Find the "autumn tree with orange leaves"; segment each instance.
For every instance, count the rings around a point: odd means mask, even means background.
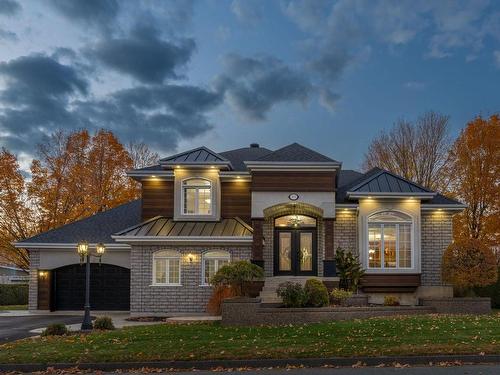
[[[126,171],[133,168],[133,161],[126,149],[110,131],[100,130],[91,136],[86,129],[70,133],[56,132],[38,147],[37,158],[33,160],[31,167],[31,182],[25,182],[18,165],[15,156],[4,150],[1,155],[0,166],[0,242],[0,256],[24,268],[28,267],[28,259],[24,252],[13,247],[10,242],[23,239],[131,201],[139,196],[139,188],[136,182],[126,176]]]
[[[450,182],[449,189],[452,196],[467,204],[467,208],[461,213],[454,216],[454,239],[469,238],[478,239],[494,248],[500,246],[500,117],[496,114],[487,119],[479,117],[468,123],[451,148],[447,165],[447,174]]]

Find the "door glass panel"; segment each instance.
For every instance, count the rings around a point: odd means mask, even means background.
[[[291,271],[292,269],[291,264],[292,266],[291,255],[291,248],[292,240],[291,242],[292,234],[289,232],[280,232],[279,235],[279,271]]]
[[[312,239],[313,241],[312,233],[300,232],[300,247],[299,251],[300,271],[312,271],[313,267],[313,259],[312,254],[313,256],[312,248],[313,250]]]
[[[396,225],[394,224],[390,225],[385,223],[384,228],[384,233],[383,237],[384,241],[384,268],[396,268]]]

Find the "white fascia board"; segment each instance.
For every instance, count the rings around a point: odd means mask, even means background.
[[[11,244],[13,244],[15,248],[38,249],[75,249],[76,252],[77,243],[27,243],[15,242]],[[113,250],[129,250],[131,247],[125,244],[111,243],[104,243],[106,249]],[[93,248],[98,244],[94,243],[89,243],[89,248]]]
[[[435,196],[438,193],[430,192],[426,193],[422,192],[417,193],[415,192],[359,192],[352,192],[347,192],[347,197],[351,199],[368,198],[370,197],[395,199],[400,198],[410,198],[429,199]]]
[[[337,170],[341,168],[341,163],[337,162],[266,162],[250,161],[248,162],[244,162],[247,167],[251,170],[271,171],[280,170],[303,171],[328,171]]]
[[[219,174],[221,181],[251,181],[252,178],[250,173],[245,171],[220,171]]]
[[[254,241],[252,236],[244,236],[235,238],[231,236],[218,236],[216,237],[202,236],[134,236],[112,236],[117,242],[121,242],[133,244],[134,243],[157,243],[180,244],[197,244],[201,245],[206,244],[231,244],[235,245],[240,244],[250,244]]]
[[[468,207],[467,205],[463,204],[421,204],[421,209],[426,211],[430,210],[457,211],[461,211]]]

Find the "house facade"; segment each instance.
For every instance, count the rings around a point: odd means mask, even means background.
[[[402,304],[417,304],[420,297],[452,296],[452,290],[441,281],[441,256],[452,239],[452,216],[465,207],[461,204],[384,170],[374,169],[366,173],[342,169],[342,163],[295,143],[273,151],[257,145],[219,153],[202,147],[162,159],[158,165],[131,171],[128,175],[142,184],[142,198],[107,211],[20,242],[15,245],[29,250],[31,263],[29,308],[33,310],[80,310],[83,304],[85,268],[80,266],[75,245],[81,240],[89,241],[91,247],[103,242],[107,249],[101,264],[92,264],[91,306],[97,310],[129,310],[133,314],[184,314],[203,313],[212,291],[209,280],[222,265],[237,260],[248,260],[262,267],[266,277],[265,284],[283,280],[302,280],[312,277],[321,278],[329,288],[338,282],[335,261],[335,249],[342,248],[358,254],[366,273],[362,285],[362,292],[368,294],[372,303],[380,303],[387,294],[398,295]]]

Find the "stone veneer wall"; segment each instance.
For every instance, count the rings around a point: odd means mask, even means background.
[[[441,271],[442,257],[445,250],[452,241],[452,214],[448,212],[435,210],[437,211],[422,211],[421,216],[421,282],[423,286],[439,286],[443,285],[441,277]]]
[[[357,210],[348,210],[340,209],[336,211],[336,219],[334,225],[334,247],[335,251],[339,247],[345,250],[349,250],[355,252],[353,253],[359,254],[357,228],[358,224],[357,219]]]
[[[30,250],[29,253],[30,266],[29,275],[29,287],[28,310],[37,310],[38,306],[38,270],[40,263],[40,250]]]
[[[225,250],[231,253],[231,261],[242,260],[250,260],[251,254],[251,246],[240,247],[232,246],[203,247],[197,246],[178,246],[174,247],[156,246],[132,246],[130,255],[131,269],[131,303],[130,310],[132,314],[140,315],[149,314],[204,313],[213,289],[209,286],[202,286],[202,271],[201,267],[202,253],[208,251]],[[175,250],[181,252],[181,286],[152,286],[152,267],[153,253],[159,250]],[[193,261],[189,261],[187,254],[195,255]]]
[[[263,224],[263,234],[265,243],[263,248],[264,268],[266,277],[272,277],[274,273],[274,221],[275,217],[267,217]],[[323,264],[325,247],[324,244],[324,224],[322,218],[317,218],[317,264],[318,276],[323,276]]]

